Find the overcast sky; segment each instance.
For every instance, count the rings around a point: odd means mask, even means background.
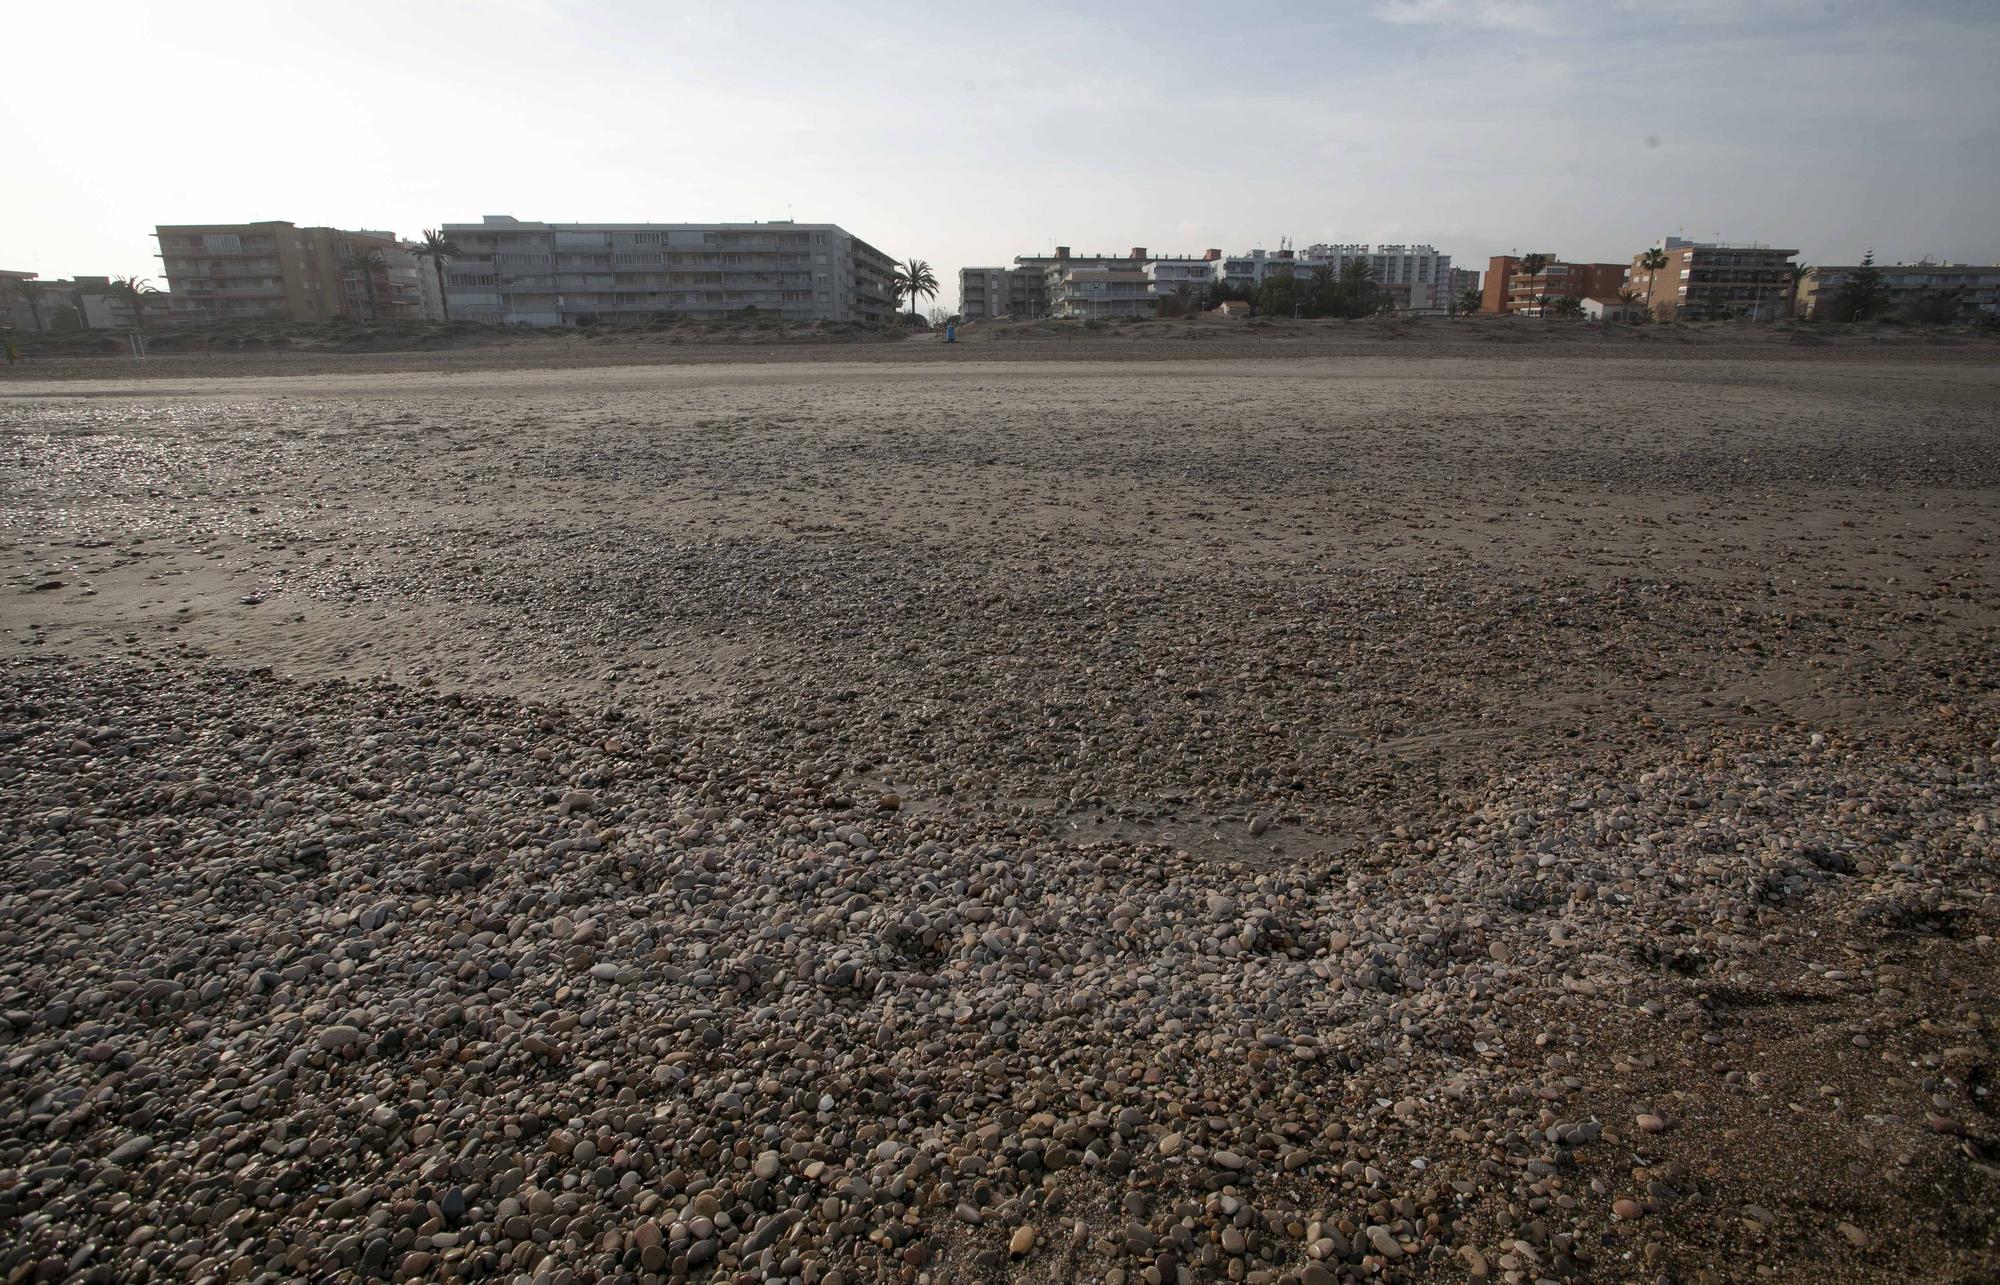
[[[1931,258],[2000,261],[2000,1],[1986,0],[1326,0],[1320,3],[692,3],[435,0],[296,4],[78,2],[11,5],[6,17],[8,122],[0,137],[0,269],[158,276],[154,224],[269,219],[414,233],[493,212],[556,221],[784,219],[836,222],[894,255],[927,258],[956,306],[956,269],[1068,244],[1080,252],[1237,250],[1321,241],[1432,242],[1467,267],[1514,248],[1617,261],[1665,234],[1755,240],[1801,248],[1805,262]]]

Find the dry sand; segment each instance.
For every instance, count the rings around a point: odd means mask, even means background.
[[[1101,347],[1043,337],[624,366],[498,368],[494,354],[215,359],[23,372],[0,386],[4,440],[7,860],[0,886],[0,1268],[220,1273],[737,1274],[751,1278],[1364,1279],[1970,1280],[2000,1271],[1994,979],[2000,376],[1990,343],[1793,344],[1764,331],[1526,344],[1495,328],[1357,340],[1301,327],[1289,338],[1122,336]],[[280,869],[258,854],[357,826],[372,838]],[[348,1136],[363,1092],[391,1108],[360,1153],[317,1141]]]

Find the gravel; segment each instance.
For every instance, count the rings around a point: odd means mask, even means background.
[[[18,1279],[953,1280],[1755,1279],[1836,1262],[1851,1279],[1974,1274],[1995,1260],[1996,743],[1993,602],[1971,501],[1931,482],[1887,422],[1822,448],[1828,468],[1899,476],[1877,509],[1935,499],[1920,586],[1873,578],[1874,536],[1829,534],[1809,583],[1785,585],[1692,529],[1646,554],[1644,531],[1576,566],[1534,538],[1508,562],[1422,552],[1344,568],[1230,526],[1222,553],[1189,558],[1196,492],[1313,512],[1315,438],[1254,481],[1246,464],[1285,422],[1276,402],[1246,435],[1188,435],[1131,469],[1157,487],[1130,504],[1105,472],[1106,542],[962,525],[1008,499],[925,500],[923,480],[1000,455],[1044,488],[1092,453],[1054,429],[897,445],[834,416],[844,396],[766,376],[681,403],[593,402],[590,380],[516,401],[216,400],[170,452],[179,405],[48,405],[18,423],[21,564],[0,706],[0,1270]],[[672,453],[741,489],[763,485],[776,460],[954,530],[929,552],[874,520],[805,532],[852,497],[747,511],[719,533],[575,518],[572,498],[663,479]],[[1664,492],[1779,528],[1826,497],[1768,498],[1713,480],[1706,451],[1617,463],[1584,431],[1559,446],[1655,506]],[[515,503],[488,416],[557,416],[534,503]],[[1444,465],[1387,482],[1372,503],[1417,506],[1457,487],[1465,542],[1498,512]],[[369,482],[390,526],[369,546],[361,513],[308,508],[306,480],[339,460]],[[136,583],[174,569],[228,594],[166,634]],[[806,425],[739,440],[708,426],[719,404]],[[249,501],[288,518],[241,544],[209,544]],[[1099,396],[1098,379],[1033,375],[1021,397]],[[106,597],[70,601],[33,586],[71,565]],[[652,414],[680,436],[620,436],[601,420]],[[84,416],[115,417],[92,457],[69,435]],[[157,523],[159,560],[117,553]],[[1183,515],[1149,539],[1144,505]]]

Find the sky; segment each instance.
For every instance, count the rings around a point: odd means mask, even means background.
[[[498,212],[529,220],[694,222],[784,219],[837,223],[892,255],[929,261],[955,307],[957,269],[1070,245],[1077,253],[1237,251],[1321,242],[1427,242],[1476,268],[1494,253],[1546,251],[1577,261],[1621,261],[1666,234],[1797,247],[1804,262],[2000,259],[2000,2],[1987,0],[1327,0],[1316,3],[820,3],[644,0],[349,0],[327,3],[90,0],[9,8],[8,120],[0,144],[0,269],[158,277],[155,224],[268,220],[416,233]]]

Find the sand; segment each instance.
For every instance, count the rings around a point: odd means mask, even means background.
[[[1414,941],[1457,903],[1496,944],[1434,982],[1446,1013],[1488,969],[1551,999],[1522,1000],[1515,1029],[1548,1033],[1500,1059],[1449,1043],[1372,1068],[1394,1114],[1331,1088],[1308,1132],[1346,1122],[1388,1185],[1309,1167],[1283,1193],[1301,1228],[1355,1210],[1338,1254],[1276,1232],[1240,1261],[1279,1280],[1304,1270],[1536,1278],[1553,1256],[1587,1279],[1972,1279],[1996,1267],[1994,752],[2000,729],[2000,366],[1989,343],[1802,344],[1761,332],[1531,342],[1431,329],[1411,335],[1065,339],[648,357],[648,364],[510,365],[490,353],[201,359],[21,372],[0,385],[5,537],[0,627],[18,686],[117,709],[121,674],[198,687],[227,679],[494,701],[569,718],[641,717],[690,756],[796,774],[823,811],[883,817],[934,843],[1007,834],[1029,851],[1071,851],[1055,884],[1151,863],[1220,890],[1268,877],[1361,887]],[[1092,1169],[1045,1228],[1069,1256],[1035,1263],[1046,1279],[1152,1269],[1117,1206],[1129,1179]],[[994,1272],[1035,1201],[996,1182],[1007,1225],[940,1212],[929,1246],[946,1280]],[[1548,1105],[1556,1190],[1498,1139],[1537,1093]],[[1253,947],[1371,977],[1323,921]],[[1572,844],[1609,865],[1522,900]],[[1288,1010],[1258,1019],[1335,1047],[1332,1024]],[[1454,1097],[1441,1058],[1497,1074]],[[1225,1252],[1182,1258],[1199,1277],[1239,1275]],[[1552,1137],[1574,1120],[1602,1120],[1616,1143]],[[1387,1204],[1419,1184],[1431,1226]],[[1698,773],[1681,804],[1649,782]],[[5,981],[56,985],[18,957]],[[1906,831],[1880,828],[1881,808],[1907,809]]]

